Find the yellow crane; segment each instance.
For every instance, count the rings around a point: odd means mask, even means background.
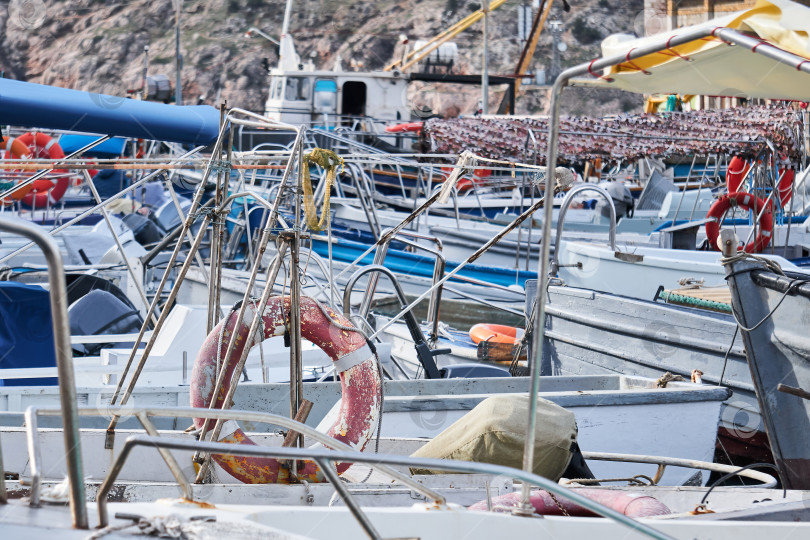
[[[413,50],[384,68],[385,71],[397,70],[404,72],[422,60],[439,47],[482,19],[485,13],[484,9],[479,9],[451,26],[425,43],[422,47]],[[540,0],[539,8],[533,20],[531,32],[521,54],[514,73],[515,79],[515,95],[519,89],[522,76],[527,72],[533,58],[541,32],[553,4],[553,0]],[[510,110],[508,96],[504,96],[497,114],[512,114],[515,112]],[[507,0],[492,0],[489,4],[488,10],[493,11],[504,4]],[[566,0],[563,0],[563,10],[569,11],[569,6]]]
[[[402,72],[404,72],[419,62],[440,46],[482,19],[485,13],[483,9],[479,9],[461,20],[455,23],[450,27],[424,44],[421,48],[410,51],[401,59],[393,62],[384,68],[384,71],[391,71],[397,69]],[[492,11],[503,5],[508,0],[492,0],[489,4],[488,11]]]
[[[531,31],[521,54],[514,72],[515,80],[514,92],[516,97],[521,85],[522,77],[527,71],[533,58],[542,29],[549,14],[554,0],[540,0],[539,8],[533,20]],[[497,111],[498,114],[514,114],[515,111],[510,110],[508,96],[505,95]],[[563,9],[567,12],[569,8],[567,2],[563,0]]]

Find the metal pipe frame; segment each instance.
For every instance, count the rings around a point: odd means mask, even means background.
[[[614,251],[616,251],[616,233],[617,221],[615,207],[613,203],[612,198],[605,189],[597,185],[587,184],[583,184],[572,188],[566,195],[561,205],[558,215],[555,242],[555,248],[552,265],[549,271],[551,275],[556,275],[559,265],[559,250],[566,213],[575,196],[579,193],[586,191],[594,191],[604,198],[610,211],[610,219],[608,239],[608,245]]]
[[[559,138],[559,126],[562,90],[569,84],[572,78],[595,72],[696,40],[712,36],[717,37],[729,43],[747,47],[753,52],[762,55],[810,74],[810,61],[729,28],[701,28],[666,38],[661,38],[651,42],[647,45],[630,50],[627,54],[598,59],[564,70],[557,78],[552,88],[550,98],[548,150],[546,166],[548,171],[555,170]],[[531,404],[523,464],[524,470],[530,471],[533,463],[534,449],[534,435],[536,424],[536,401],[539,388],[539,365],[542,358],[545,327],[545,314],[547,294],[546,280],[549,268],[552,205],[546,205],[542,239],[542,250],[538,266],[538,293],[535,300],[537,317],[534,327],[533,349],[536,355],[534,361],[530,361],[530,375],[531,379],[530,396]],[[527,513],[531,508],[529,486],[524,486],[522,493],[522,512]],[[546,182],[546,199],[551,197],[551,182]]]
[[[115,391],[111,398],[110,404],[114,405],[123,385],[125,379],[137,353],[142,352],[141,356],[121,399],[121,406],[127,402],[142,371],[149,354],[157,339],[160,329],[168,316],[168,310],[161,310],[158,321],[143,350],[139,349],[140,344],[146,332],[148,321],[155,309],[168,276],[170,274],[182,243],[178,242],[175,246],[173,257],[169,262],[154,299],[151,305],[147,318],[142,325],[127,362],[121,374]],[[207,214],[183,263],[165,305],[171,305],[174,301],[184,278],[192,264],[194,253],[198,250],[206,231],[211,216]],[[118,417],[114,415],[107,429],[107,436],[105,442],[105,448],[109,449],[113,448],[113,440]],[[183,229],[188,229],[193,221],[193,216],[190,212]]]
[[[183,231],[179,234],[184,235],[190,230],[201,202],[205,186],[212,171],[216,168],[219,175],[219,169],[215,164],[221,153],[224,135],[229,132],[229,141],[232,134],[228,127],[232,124],[245,124],[244,120],[234,117],[240,114],[261,120],[252,124],[262,127],[289,127],[272,121],[253,113],[239,109],[231,109],[225,114],[224,109],[219,133],[211,155],[211,159],[207,162],[202,180],[195,193],[188,215],[183,223]],[[167,314],[162,310],[160,316],[136,369],[122,398],[121,403],[125,404],[131,393],[154,343]],[[172,303],[190,266],[190,259],[196,254],[211,217],[207,217],[196,238],[172,288],[167,305]],[[147,325],[145,321],[134,344],[111,401],[111,405],[114,405],[121,391],[125,379],[137,353]],[[179,241],[175,246],[157,291],[163,290],[183,244]],[[105,447],[111,448],[113,444],[112,440],[118,418],[114,416],[108,428]],[[146,319],[152,316],[160,299],[159,293],[150,305]]]
[[[67,307],[67,293],[61,254],[58,247],[52,238],[29,223],[0,219],[0,231],[7,232],[27,237],[39,246],[47,260],[51,313],[57,366],[66,461],[69,485],[71,517],[74,528],[87,529],[88,524],[78,419],[76,391]]]
[[[296,431],[329,448],[337,450],[354,451],[352,447],[293,419],[270,413],[239,410],[209,410],[186,407],[157,407],[135,408],[112,407],[111,410],[134,415],[138,418],[149,436],[159,436],[149,418],[153,416],[185,418],[202,417],[208,419],[237,420],[276,425]],[[32,458],[41,454],[38,440],[36,436],[38,415],[55,416],[61,413],[58,408],[39,408],[32,406],[26,410],[26,419],[33,418],[33,423],[26,426],[28,441],[34,441],[29,444],[29,456],[33,481],[35,472],[39,480],[32,483],[32,498],[36,490],[38,498],[41,487],[41,458],[37,463],[36,470]],[[444,496],[394,469],[385,465],[380,465],[375,468],[392,479],[401,483],[440,505],[446,505],[446,500]],[[184,490],[188,499],[193,501],[193,493],[179,466],[174,467],[167,461],[170,470]],[[99,410],[87,407],[78,409],[79,416],[97,416]],[[163,458],[176,462],[172,454],[160,452]]]
[[[265,309],[273,290],[274,284],[282,264],[286,250],[289,246],[287,241],[283,241],[279,247],[275,259],[268,269],[268,274],[263,292],[250,326],[245,343],[253,343],[254,337],[263,321],[261,314]],[[223,400],[223,408],[229,406],[235,393],[240,377],[251,348],[245,346],[233,373],[230,386]],[[196,480],[197,483],[202,483],[207,475],[208,467],[210,467],[210,454],[204,457],[197,456],[198,461],[202,461]],[[221,419],[217,419],[211,434],[211,440],[216,441],[219,437],[223,423]],[[218,375],[215,388],[221,389],[225,376],[224,368]],[[200,439],[204,440],[207,433],[208,420],[206,419],[200,429]],[[224,410],[215,408],[216,399],[212,399],[208,407],[210,411]],[[211,395],[217,395],[218,391]]]
[[[225,198],[214,212],[218,215],[222,213],[228,204],[240,197],[248,195],[254,197],[256,201],[270,211],[270,216],[266,223],[260,240],[257,247],[257,257],[249,278],[238,313],[235,328],[237,328],[243,323],[245,315],[260,266],[260,262],[272,235],[273,224],[277,221],[281,197],[277,196],[272,205],[263,198],[253,193],[247,191],[241,193],[233,194]],[[289,177],[292,172],[294,159],[290,158],[280,184],[279,195],[286,184]],[[265,285],[265,290],[272,290],[278,270],[278,265],[271,265],[270,274]],[[229,339],[226,350],[225,358],[229,358],[235,348],[238,332],[234,332]],[[217,378],[213,395],[218,395],[224,381],[224,369]],[[260,314],[264,309],[265,301],[255,313],[250,325],[253,330],[255,320],[261,318]],[[302,130],[299,130],[293,148],[299,147],[302,143]],[[203,424],[201,438],[205,435],[207,428],[207,422]],[[251,344],[255,331],[251,331],[247,342]],[[218,437],[220,425],[218,423],[214,433]],[[283,251],[279,250],[277,260],[283,257]],[[231,381],[234,388],[238,380],[238,376],[235,382]],[[242,370],[238,369],[233,373],[240,374]],[[214,400],[210,405],[213,409]],[[275,273],[271,270],[275,267]]]
[[[175,191],[170,178],[167,178],[166,187],[179,216],[181,221],[180,230],[184,231],[185,239],[191,246],[195,240],[190,228],[184,228],[184,223],[187,217],[184,213],[179,199]],[[193,254],[201,272],[206,280],[209,280],[209,274],[201,255],[198,251]],[[212,199],[200,205],[198,211],[214,203]]]
[[[294,460],[303,458],[326,463],[341,461],[356,463],[371,463],[378,467],[383,464],[480,474],[504,476],[519,480],[529,486],[536,486],[573,502],[599,515],[613,520],[637,532],[659,540],[673,540],[669,536],[647,525],[592,500],[574,491],[548,479],[528,472],[500,465],[450,460],[361,453],[353,450],[328,450],[317,448],[264,447],[253,445],[236,445],[224,443],[173,440],[147,436],[131,436],[126,441],[122,450],[116,458],[106,478],[99,488],[97,498],[100,526],[107,526],[109,522],[106,498],[132,449],[137,446],[158,447],[175,450],[192,450],[199,449],[209,453]],[[359,505],[348,503],[352,495],[346,490],[341,490],[335,485],[336,490],[346,498],[348,508],[362,525],[363,519]]]
[[[531,216],[544,205],[544,200],[552,200],[557,187],[551,188],[552,181],[547,181],[547,197],[545,197],[534,204],[509,224],[503,228],[491,239],[483,245],[465,260],[460,263],[451,271],[425,291],[410,304],[405,307],[399,314],[393,317],[380,328],[375,331],[369,338],[373,339],[401,318],[406,313],[410,312],[416,305],[433,292],[434,289],[444,285],[444,283],[453,277],[467,265],[478,259],[478,257],[495,244],[499,242],[504,236]],[[546,206],[550,214],[553,203]],[[403,221],[399,226],[405,226]],[[431,205],[434,198],[430,199]],[[548,192],[552,193],[548,197]]]
[[[741,489],[751,488],[768,489],[777,487],[777,481],[772,475],[752,469],[742,470],[737,466],[687,459],[657,456],[596,452],[588,452],[582,451],[583,459],[589,460],[638,463],[659,465],[659,467],[673,466],[694,469],[700,469],[723,473],[734,473],[738,476],[747,478],[762,483],[756,486],[742,485],[737,487]]]
[[[80,221],[86,217],[94,213],[97,209],[107,206],[148,181],[169,169],[163,169],[157,170],[113,196],[108,198],[101,204],[87,210],[62,225],[47,232],[51,236],[57,234],[68,227]],[[31,242],[0,259],[0,264],[27,250],[36,244]],[[186,154],[176,159],[178,161],[199,151],[204,147],[197,147]]]
[[[106,209],[106,207],[101,207],[100,211],[121,255],[122,259],[142,301],[144,306],[148,306],[149,302],[143,288],[143,276],[137,276],[123,247]],[[84,169],[83,174],[97,205],[102,202],[101,198],[88,171]],[[153,313],[152,319],[154,324],[158,321]]]

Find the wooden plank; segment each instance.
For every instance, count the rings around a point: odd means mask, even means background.
[[[684,288],[665,291],[667,292],[683,296],[728,304],[731,304],[731,294],[729,288],[726,286],[721,286],[717,287]]]

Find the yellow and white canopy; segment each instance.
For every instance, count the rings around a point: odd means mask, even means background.
[[[602,74],[613,81],[608,83],[605,78],[599,79],[599,86],[605,85],[638,93],[670,93],[799,100],[810,101],[810,75],[785,64],[752,52],[750,48],[728,44],[716,37],[706,37],[614,66]],[[753,8],[710,20],[699,25],[682,28],[643,38],[622,34],[611,35],[602,42],[603,58],[627,54],[633,49],[703,27],[709,29],[725,27],[737,30],[810,61],[810,8],[787,0],[759,0]]]

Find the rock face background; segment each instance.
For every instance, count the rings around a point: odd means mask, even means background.
[[[174,51],[174,8],[171,0],[0,0],[0,70],[8,78],[121,96],[140,86],[144,60],[144,46],[149,45],[150,74],[162,73],[175,80]],[[272,66],[278,62],[276,46],[260,37],[245,38],[245,30],[254,25],[277,39],[280,32],[285,4],[284,0],[184,0],[182,10],[183,96],[185,104],[201,102],[215,105],[226,98],[229,105],[262,112],[267,94],[265,59]],[[400,34],[408,35],[410,42],[431,37],[480,7],[480,3],[461,0],[387,0],[375,1],[343,0],[295,0],[290,28],[301,60],[311,59],[318,68],[331,69],[338,57],[346,69],[379,70],[401,53]],[[570,12],[562,11],[562,0],[556,0],[551,14],[564,22],[562,39],[569,47],[560,57],[563,68],[598,56],[600,39],[614,32],[642,33],[643,0],[569,0]],[[489,70],[492,75],[513,73],[522,45],[517,36],[518,6],[531,0],[513,0],[490,14]],[[565,113],[594,115],[639,110],[642,97],[615,91],[575,89],[567,92],[563,107]],[[454,72],[479,74],[482,60],[482,26],[480,22],[455,38],[460,53]],[[481,95],[477,86],[432,90],[430,106],[458,105],[463,115],[473,112]],[[527,88],[518,96],[518,114],[542,113],[546,105],[546,88]],[[551,32],[546,24],[533,63],[548,70],[551,63]],[[426,89],[413,85],[410,99],[424,102]],[[490,101],[491,113],[500,101],[501,92],[494,86]]]

